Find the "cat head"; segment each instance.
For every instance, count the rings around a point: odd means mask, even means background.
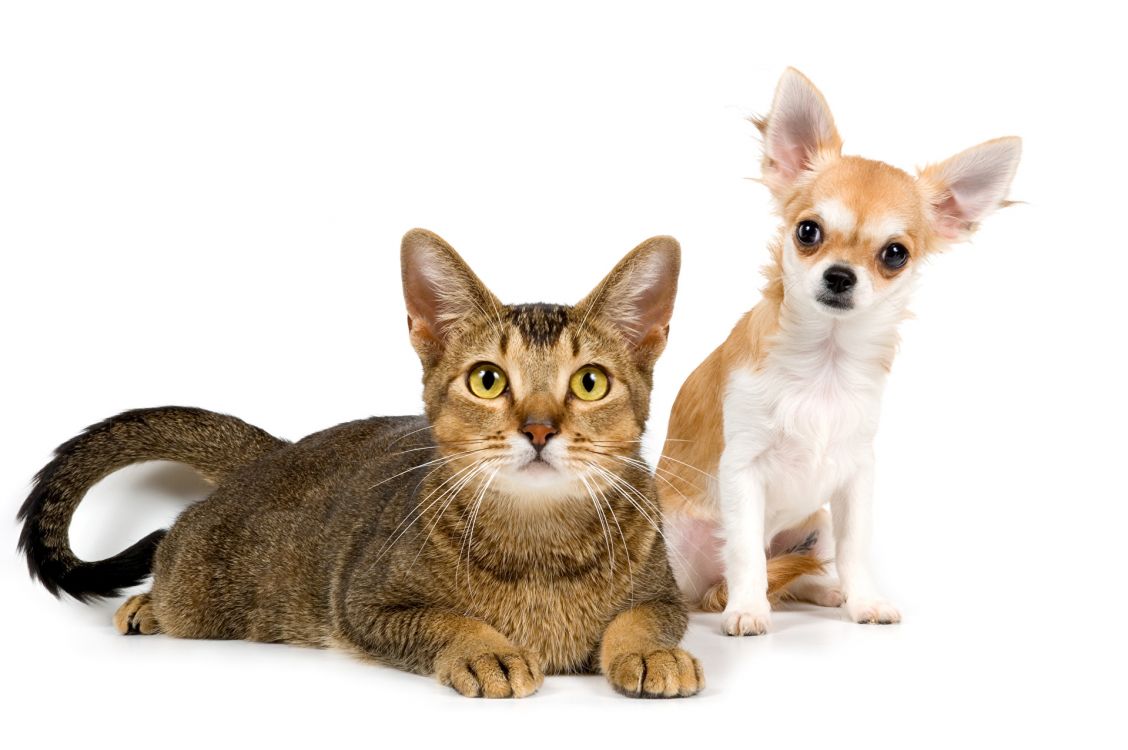
[[[503,305],[445,240],[428,231],[416,228],[405,235],[402,246],[402,274],[410,337],[423,365],[424,404],[438,448],[453,470],[487,477],[492,491],[518,500],[588,496],[590,487],[606,486],[631,461],[638,461],[639,442],[648,417],[653,365],[665,346],[675,297],[680,260],[679,244],[671,237],[653,237],[632,250],[586,297],[574,306],[550,304]]]

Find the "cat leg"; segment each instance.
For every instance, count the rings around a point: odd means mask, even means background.
[[[631,697],[684,697],[694,695],[704,687],[703,672],[697,659],[677,646],[686,627],[687,615],[680,604],[669,602],[651,602],[636,606],[619,614],[608,626],[601,641],[599,656],[600,668],[617,691]]]
[[[430,608],[365,608],[354,604],[341,624],[337,642],[360,655],[422,674],[434,674],[441,684],[449,686],[464,696],[494,698],[525,697],[535,692],[543,682],[544,676],[541,657],[533,651],[517,647],[494,628],[481,621]]]
[[[154,613],[150,593],[145,593],[129,597],[119,608],[112,619],[119,633],[126,635],[144,635],[160,633],[160,625]]]

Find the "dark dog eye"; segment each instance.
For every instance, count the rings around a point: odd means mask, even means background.
[[[822,230],[818,223],[810,220],[805,220],[798,224],[796,230],[796,239],[801,246],[808,247],[812,247],[820,243],[822,239]]]
[[[880,257],[883,264],[890,269],[900,269],[906,264],[909,258],[908,250],[901,243],[891,243],[882,250]]]

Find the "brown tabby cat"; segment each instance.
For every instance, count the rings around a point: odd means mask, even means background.
[[[60,447],[21,509],[21,544],[34,577],[79,599],[111,596],[153,574],[152,591],[129,598],[113,618],[120,632],[333,646],[416,673],[430,673],[465,696],[522,697],[537,691],[545,673],[603,671],[617,691],[633,696],[689,696],[703,688],[702,670],[694,657],[677,647],[688,618],[667,562],[652,477],[639,456],[639,440],[647,419],[653,365],[666,343],[679,269],[679,247],[671,237],[654,237],[636,248],[579,305],[502,305],[442,238],[414,229],[402,241],[403,281],[411,340],[423,363],[426,417],[375,418],[343,424],[290,444],[230,416],[179,406],[132,411],[102,422]],[[217,486],[213,494],[181,515],[168,532],[157,531],[111,559],[80,562],[68,546],[68,525],[85,492],[102,477],[126,465],[146,460],[173,460],[192,465]]]

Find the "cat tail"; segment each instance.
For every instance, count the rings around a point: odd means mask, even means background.
[[[54,459],[37,473],[31,493],[18,511],[17,520],[24,522],[17,548],[26,555],[30,575],[58,597],[62,591],[81,601],[117,595],[121,589],[141,583],[149,574],[155,549],[167,530],[155,531],[115,556],[94,563],[77,559],[69,544],[69,527],[74,513],[89,488],[114,471],[139,462],[161,460],[181,462],[194,468],[207,480],[216,484],[239,468],[287,444],[283,441],[234,417],[194,408],[180,407],[161,407],[128,411],[94,425],[56,449]]]

